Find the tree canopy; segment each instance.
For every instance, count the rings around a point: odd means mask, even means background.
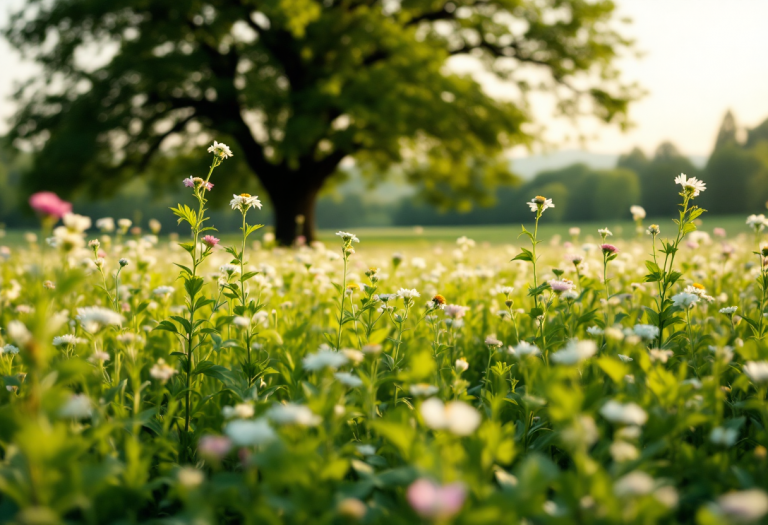
[[[38,153],[27,179],[28,189],[47,189],[70,193],[82,187],[97,193],[114,187],[147,168],[168,147],[187,151],[213,138],[232,141],[233,150],[257,177],[274,206],[278,239],[289,243],[296,233],[295,215],[306,215],[303,233],[311,239],[316,194],[345,158],[352,158],[373,178],[398,165],[429,199],[444,206],[489,198],[494,186],[513,177],[499,155],[507,148],[539,139],[528,102],[530,92],[540,89],[556,98],[558,111],[569,117],[591,115],[625,127],[628,105],[638,94],[635,87],[622,82],[614,66],[617,56],[632,45],[614,29],[612,0],[576,0],[323,0],[29,0],[12,17],[5,33],[11,44],[44,67],[44,75],[17,91],[19,108],[10,138],[33,146]],[[509,97],[492,98],[475,79],[447,66],[458,56],[466,56],[509,86]]]

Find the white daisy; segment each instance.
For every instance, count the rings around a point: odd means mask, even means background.
[[[214,141],[212,145],[208,148],[208,152],[213,154],[223,159],[225,159],[233,156],[230,148],[225,144]]]
[[[262,208],[262,204],[257,196],[252,196],[247,193],[243,193],[239,195],[233,194],[233,198],[230,202],[230,205],[233,210],[240,210],[241,212],[245,212],[251,208]]]
[[[533,212],[538,212],[540,208],[542,213],[549,208],[554,208],[555,206],[551,200],[541,196],[535,196],[531,201],[527,203]]]
[[[688,178],[686,175],[681,173],[680,175],[675,178],[675,183],[681,185],[684,191],[690,192],[692,197],[696,197],[702,192],[706,190],[706,184],[699,180],[695,177]]]

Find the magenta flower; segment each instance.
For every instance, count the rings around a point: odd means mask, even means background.
[[[32,195],[29,200],[30,206],[37,212],[43,215],[60,218],[72,211],[72,204],[62,200],[54,193],[50,192],[39,192]]]
[[[603,253],[609,254],[618,253],[618,248],[613,245],[609,244],[602,244],[601,247]]]
[[[206,235],[202,240],[203,243],[210,248],[214,248],[220,241],[221,240],[210,235]]]
[[[417,514],[424,518],[448,518],[456,514],[462,507],[466,497],[466,490],[463,484],[457,483],[441,486],[427,479],[421,478],[410,485],[407,491],[407,498],[410,504]]]
[[[194,187],[195,185],[194,179],[191,176],[183,180],[183,183],[185,187]]]

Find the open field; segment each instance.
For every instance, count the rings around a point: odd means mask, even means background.
[[[368,245],[394,248],[405,246],[412,248],[428,248],[453,245],[459,237],[465,236],[479,243],[489,243],[493,245],[511,244],[516,246],[525,239],[519,236],[521,229],[519,224],[509,225],[424,227],[353,228],[359,237],[363,238]],[[635,224],[631,221],[606,221],[602,223],[542,223],[539,228],[539,237],[547,242],[558,234],[563,241],[570,240],[569,229],[578,226],[581,230],[580,240],[594,242],[598,236],[597,229],[607,227],[614,233],[614,239],[632,239],[635,235]],[[742,216],[731,216],[709,217],[705,215],[705,220],[701,221],[700,229],[711,234],[713,229],[717,227],[724,228],[729,237],[751,232]],[[4,238],[0,239],[0,245],[17,246],[24,244],[23,231],[9,230]],[[674,225],[669,218],[643,220],[645,227],[655,222],[662,225],[662,237],[667,234],[673,234]],[[335,230],[322,230],[318,232],[318,240],[328,243],[335,242]],[[220,236],[227,242],[237,238],[237,234],[224,234]],[[254,239],[261,238],[260,231],[254,234]],[[531,228],[531,223],[525,226]]]
[[[617,235],[598,238],[595,224],[583,226],[579,243],[565,243],[566,225],[541,225],[539,238],[512,235],[518,228],[433,228],[416,235],[411,228],[322,235],[323,243],[292,249],[266,247],[244,236],[211,237],[190,207],[175,210],[193,230],[179,240],[115,233],[114,224],[101,223],[102,233],[89,235],[90,219],[65,212],[50,245],[24,245],[20,231],[6,237],[15,246],[0,253],[0,416],[0,521],[4,523],[399,524],[595,523],[694,523],[702,525],[761,521],[768,513],[768,359],[766,310],[768,296],[768,260],[754,254],[768,220],[753,216],[750,236],[742,218],[704,219],[703,225],[728,229],[728,239],[701,235],[692,225],[700,210],[689,206],[680,231],[669,221],[659,222],[670,244],[650,235],[631,240],[631,224],[607,224]],[[239,196],[232,211],[251,221],[250,196]],[[190,201],[205,199],[201,190],[192,189]],[[533,204],[532,223],[546,208]],[[684,191],[687,205],[695,198],[693,190]]]

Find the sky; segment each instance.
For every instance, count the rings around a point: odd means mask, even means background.
[[[567,122],[551,119],[549,108],[540,104],[533,108],[546,129],[545,137],[562,149],[584,149],[598,153],[623,153],[637,145],[651,153],[661,141],[670,140],[684,153],[690,155],[706,155],[711,149],[722,117],[728,109],[733,111],[740,126],[753,127],[768,117],[768,69],[764,66],[768,48],[765,26],[768,16],[768,0],[616,0],[618,16],[632,18],[632,24],[622,27],[625,35],[637,40],[636,48],[643,53],[642,57],[623,57],[619,63],[625,79],[639,82],[648,94],[632,106],[629,114],[636,126],[628,132],[587,122],[577,131]],[[13,104],[9,99],[16,83],[36,73],[35,67],[24,61],[0,38],[0,132],[7,130],[7,120],[13,113]],[[20,4],[21,0],[0,0],[0,25],[4,25],[9,10]],[[573,137],[579,133],[586,133],[590,138],[585,148],[566,137]],[[493,92],[494,85],[488,85],[488,91]]]

